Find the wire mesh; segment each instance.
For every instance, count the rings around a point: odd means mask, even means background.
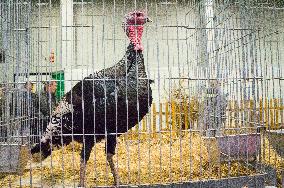
[[[91,187],[117,185],[146,185],[209,182],[200,186],[209,187],[215,184],[211,180],[220,181],[220,186],[237,187],[258,187],[265,183],[269,185],[281,185],[284,167],[283,156],[284,123],[283,104],[283,37],[283,0],[188,0],[149,0],[145,1],[129,0],[120,1],[112,0],[0,0],[1,21],[0,50],[0,148],[2,159],[0,159],[0,183],[1,187],[34,186],[48,187],[53,186],[73,187],[80,186]],[[255,177],[252,181],[240,181],[234,184],[229,183],[232,178]],[[266,182],[262,182],[258,179],[259,175],[267,175]],[[141,25],[140,15],[145,16]],[[150,18],[152,22],[143,23]]]

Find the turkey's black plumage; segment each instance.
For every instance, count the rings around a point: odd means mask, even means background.
[[[72,132],[76,141],[81,142],[85,139],[85,152],[82,151],[81,155],[84,159],[88,160],[90,152],[94,144],[107,136],[107,144],[106,149],[107,153],[115,154],[116,136],[126,132],[135,125],[148,113],[152,100],[152,92],[150,86],[150,82],[145,71],[144,62],[142,51],[138,51],[134,50],[134,46],[131,42],[123,59],[118,62],[115,66],[97,72],[87,77],[78,83],[64,96],[64,102],[60,103],[67,106],[72,106],[72,110],[68,107],[67,111],[62,113],[54,113],[51,119],[52,120],[48,127],[46,132],[41,142],[41,150],[45,158],[50,154],[50,139],[52,136],[52,145],[69,144],[72,140]],[[32,153],[39,152],[40,147],[38,145],[32,149]],[[63,134],[63,143],[61,143],[61,134]]]
[[[42,156],[45,158],[51,154],[51,145],[58,145],[69,144],[73,139],[84,144],[81,153],[80,176],[80,186],[84,186],[86,163],[88,161],[92,148],[96,142],[106,138],[106,147],[107,159],[113,175],[115,184],[119,185],[119,177],[113,161],[116,145],[116,137],[126,132],[135,125],[148,113],[152,100],[152,92],[150,86],[150,82],[145,71],[143,54],[142,53],[143,47],[141,43],[141,39],[143,31],[143,25],[147,22],[151,21],[144,12],[138,11],[134,11],[127,14],[123,23],[123,28],[131,42],[128,47],[124,58],[118,62],[115,66],[102,70],[91,75],[75,85],[64,97],[52,115],[51,120],[42,137],[40,143],[35,145],[30,152],[35,153],[41,152]]]

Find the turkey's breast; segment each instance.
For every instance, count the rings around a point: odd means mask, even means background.
[[[124,133],[137,124],[149,111],[152,101],[152,93],[150,83],[145,70],[143,54],[140,52],[136,53],[130,52],[118,63],[114,66],[95,73],[86,78],[82,81],[75,85],[71,92],[67,96],[70,104],[71,100],[74,107],[73,118],[73,128],[76,133],[80,132],[89,133],[102,134],[101,136],[97,136],[98,139],[104,138],[105,130],[108,133]],[[84,130],[81,129],[84,124]]]

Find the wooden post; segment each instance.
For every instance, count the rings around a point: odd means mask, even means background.
[[[146,128],[147,122],[146,124],[147,120],[147,116],[147,115],[143,117],[145,118],[143,118],[141,123],[142,125],[141,124],[142,128],[141,126],[142,138],[143,140],[147,138],[147,126]]]
[[[181,126],[182,126],[181,119],[181,104],[179,103],[177,104],[176,102],[176,128],[178,133],[180,134]]]
[[[154,102],[152,105],[152,128],[151,132],[153,135],[154,137],[156,133],[156,116],[157,112],[156,111],[156,106]]]
[[[175,132],[176,132],[176,105],[174,101],[171,103],[171,123],[172,121],[171,126],[171,130]]]
[[[169,107],[170,103],[166,102],[168,103],[165,103],[165,116],[166,130],[169,130],[170,129],[169,122]]]
[[[245,99],[244,99],[240,101],[239,110],[239,117],[242,121],[244,118],[244,114],[245,116],[244,109]],[[243,127],[247,127],[246,122],[241,121],[238,123],[242,124],[239,126]]]
[[[238,102],[239,101],[235,100],[234,105],[234,111],[235,125],[234,126],[235,128],[240,127],[239,123],[240,113]]]
[[[254,126],[255,118],[255,113],[254,108],[255,110],[254,105],[254,100],[252,99],[250,100],[249,101],[249,114],[250,126],[253,127]]]
[[[274,116],[274,110],[273,101],[274,103],[273,99],[270,99],[269,104],[270,104],[269,108],[270,116],[270,127],[271,129],[275,129]]]
[[[259,110],[260,122],[263,123],[263,99],[260,99],[259,102]]]
[[[229,127],[233,126],[232,125],[232,120],[233,106],[233,101],[229,100],[228,103],[229,104],[228,107],[229,115],[228,113],[229,123]]]
[[[279,105],[280,107],[279,103],[279,99],[276,99],[275,97],[274,102],[274,107],[275,119],[274,123],[275,121],[275,128],[278,129],[280,128],[279,119],[280,108]]]
[[[283,129],[284,127],[284,112],[283,114],[284,107],[283,98],[280,98],[280,105],[279,109],[280,113],[280,117],[281,121],[280,119],[281,125],[280,125]]]
[[[269,126],[269,115],[268,114],[269,110],[268,107],[269,109],[268,105],[269,107],[268,100],[266,97],[264,106],[265,120],[264,118],[265,122],[265,125],[267,129]]]
[[[184,119],[185,123],[184,121],[185,125],[185,130],[188,130],[189,128],[189,117],[188,119],[189,115],[188,112],[189,104],[188,106],[186,98],[183,102],[184,106],[183,104]]]
[[[162,119],[163,111],[163,105],[161,102],[159,105],[159,130],[163,129],[162,128],[162,123],[163,117]]]

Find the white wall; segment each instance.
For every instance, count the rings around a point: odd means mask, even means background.
[[[198,7],[189,1],[175,1],[166,5],[163,1],[135,1],[127,0],[125,4],[121,1],[92,1],[92,3],[75,3],[73,7],[74,17],[73,16],[74,27],[67,30],[72,32],[72,46],[68,50],[70,55],[66,65],[62,65],[62,43],[61,21],[60,4],[45,4],[39,5],[33,4],[31,17],[30,72],[52,72],[64,69],[65,73],[67,90],[71,88],[71,79],[80,79],[96,70],[111,66],[122,58],[129,42],[120,26],[125,14],[132,10],[137,9],[147,10],[154,23],[146,24],[143,38],[145,65],[150,78],[155,80],[154,89],[155,101],[161,101],[165,99],[172,88],[179,85],[178,80],[170,81],[168,77],[214,78],[218,77],[223,79],[230,78],[224,85],[224,90],[229,93],[231,98],[240,98],[246,95],[252,95],[251,83],[238,82],[237,78],[247,75],[248,77],[259,76],[270,77],[274,76],[283,75],[284,59],[283,51],[284,49],[283,36],[284,27],[282,23],[284,15],[280,10],[248,9],[243,11],[236,6],[224,6],[215,4],[214,19],[208,19],[214,23],[202,23],[202,19],[205,20],[206,13],[204,6],[200,8],[202,15],[198,15]],[[284,96],[280,81],[266,81],[263,86],[259,82],[256,86],[259,94],[264,94],[270,97]],[[190,88],[190,94],[196,94],[201,86],[206,85],[205,81],[192,81],[182,80],[181,84],[186,88]],[[51,50],[55,51],[55,63],[51,64],[48,60]],[[207,38],[206,32],[215,34],[214,43]],[[256,33],[251,30],[232,30],[237,29],[260,29]],[[204,29],[212,25],[215,29]],[[161,27],[164,26],[178,26],[182,27]],[[187,29],[181,26],[187,26],[192,29]],[[278,34],[271,31],[278,30]],[[216,52],[217,47],[221,48]],[[244,91],[244,87],[249,88]],[[15,72],[14,68],[10,69]]]

